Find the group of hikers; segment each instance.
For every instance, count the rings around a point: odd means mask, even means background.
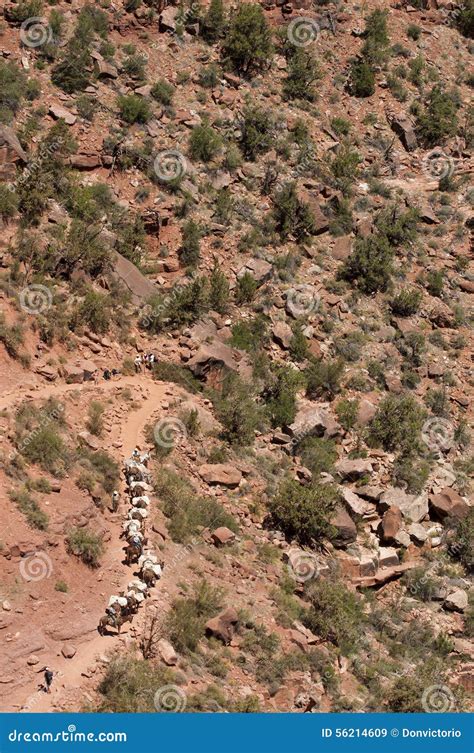
[[[156,360],[155,354],[151,352],[149,353],[144,353],[143,356],[139,354],[135,357],[134,361],[135,369],[136,373],[141,373],[145,368],[151,370],[152,370]]]
[[[104,616],[100,619],[98,629],[102,635],[108,626],[116,628],[119,634],[123,624],[132,620],[140,605],[149,594],[149,590],[162,575],[163,564],[153,552],[146,548],[148,541],[145,526],[150,499],[146,492],[152,492],[151,476],[148,470],[149,452],[140,453],[139,448],[135,448],[131,457],[124,462],[123,468],[130,505],[122,529],[121,537],[126,539],[125,560],[127,565],[137,563],[138,567],[137,577],[128,583],[126,590],[110,597]],[[120,503],[120,494],[116,489],[112,495],[112,510],[117,513]]]

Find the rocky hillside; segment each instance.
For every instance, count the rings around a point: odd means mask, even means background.
[[[472,106],[474,3],[449,0],[255,2],[134,0],[52,2],[21,0],[3,3],[0,21],[0,518],[0,709],[51,711],[465,711],[472,708],[474,605],[474,513],[472,503],[472,264],[474,111]],[[121,466],[136,446],[151,453],[148,544],[164,563],[163,575],[123,631],[96,632],[110,595],[122,591],[139,571],[125,562],[122,530],[129,498]],[[50,696],[38,689],[45,665],[56,672]],[[117,511],[111,503],[114,489],[122,495]]]

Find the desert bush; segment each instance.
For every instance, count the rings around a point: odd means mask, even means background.
[[[437,589],[437,582],[428,569],[422,566],[420,566],[408,571],[403,577],[403,582],[409,595],[421,601],[427,602],[431,601]]]
[[[331,170],[336,180],[337,186],[347,195],[358,174],[358,167],[360,160],[360,155],[349,146],[344,146],[339,148],[331,165]]]
[[[16,504],[18,508],[25,516],[28,524],[33,528],[41,530],[48,530],[49,520],[48,515],[43,511],[37,502],[26,489],[21,489],[19,490],[10,490],[9,495],[10,499]]]
[[[8,9],[8,17],[15,23],[20,24],[31,18],[41,16],[43,8],[43,0],[20,0],[19,2]]]
[[[146,69],[147,59],[142,55],[134,53],[128,56],[125,59],[122,66],[123,72],[133,80],[144,81],[146,78]]]
[[[208,8],[201,22],[200,31],[202,37],[211,44],[217,42],[223,35],[225,27],[225,16],[223,0],[211,0]]]
[[[75,306],[71,321],[71,325],[74,330],[80,327],[86,327],[98,334],[104,334],[109,330],[111,322],[112,304],[110,296],[106,294],[102,294],[90,289],[86,293],[82,301]]]
[[[57,476],[62,476],[70,460],[70,454],[59,430],[63,424],[63,406],[52,399],[45,402],[40,408],[24,405],[19,408],[15,417],[16,427],[15,442],[18,450],[28,462],[39,465],[43,470]]]
[[[105,674],[97,688],[101,696],[94,711],[102,713],[156,713],[157,710],[154,701],[157,690],[173,682],[174,674],[168,669],[131,656],[119,654],[113,657],[111,662],[107,666]]]
[[[87,429],[94,435],[99,437],[103,432],[104,425],[103,420],[103,415],[105,408],[101,402],[94,400],[92,400],[88,408],[88,414]]]
[[[246,75],[251,75],[263,69],[267,68],[271,61],[273,54],[273,48],[270,29],[267,23],[262,7],[251,3],[242,3],[233,17],[227,34],[222,44],[222,52],[225,60],[229,61],[233,68]]]
[[[448,551],[452,557],[459,560],[469,573],[474,572],[474,508],[471,507],[465,517],[460,520],[450,520],[447,525],[448,533],[447,537]]]
[[[366,338],[362,332],[352,331],[334,339],[334,348],[337,355],[346,361],[351,362],[355,362],[359,360],[361,356],[363,346],[366,341]]]
[[[165,629],[172,644],[177,651],[184,653],[192,652],[196,649],[200,639],[204,636],[206,621],[218,613],[222,607],[223,592],[213,587],[203,580],[195,588],[193,596],[177,599],[172,602],[171,609],[167,616]]]
[[[190,155],[192,159],[207,163],[211,161],[217,154],[221,145],[221,139],[218,133],[207,123],[203,123],[194,127],[191,133],[189,144]]]
[[[228,309],[230,295],[229,290],[229,284],[225,274],[216,260],[215,261],[210,277],[209,294],[209,305],[211,309],[221,314],[225,314]]]
[[[304,371],[304,375],[307,383],[306,393],[311,400],[320,397],[325,397],[332,400],[340,390],[340,383],[344,370],[344,363],[340,360],[325,361],[321,360],[313,360]]]
[[[241,380],[237,375],[230,373],[225,377],[221,395],[216,396],[214,403],[218,416],[224,428],[224,437],[230,444],[245,446],[253,443],[255,436],[255,431],[261,419],[261,412],[255,402],[253,388]]]
[[[428,271],[426,278],[426,286],[428,291],[431,295],[435,297],[442,298],[444,291],[445,278],[443,270],[433,270]]]
[[[393,467],[393,481],[396,486],[404,487],[408,493],[415,494],[420,494],[423,490],[428,479],[430,470],[430,463],[423,459],[403,455],[396,458]]]
[[[129,124],[140,123],[146,123],[151,117],[151,110],[149,105],[145,98],[135,94],[119,96],[117,103],[119,110],[119,114],[123,121]]]
[[[17,195],[13,189],[4,184],[0,184],[0,221],[7,221],[17,214],[19,200]]]
[[[248,352],[260,350],[268,340],[268,321],[263,315],[258,315],[248,320],[242,320],[233,325],[231,343],[232,347],[248,351]]]
[[[107,34],[108,24],[107,15],[99,8],[92,5],[85,5],[80,11],[75,29],[60,60],[51,72],[51,79],[54,84],[68,93],[84,90],[90,82],[92,66],[92,60],[90,49],[96,33],[103,37]]]
[[[299,455],[304,466],[308,468],[312,473],[313,477],[317,479],[322,472],[331,473],[333,469],[334,464],[338,457],[335,442],[331,440],[320,437],[314,437],[310,436],[302,439],[295,447],[295,454]]]
[[[357,238],[355,244],[353,252],[344,264],[338,276],[354,283],[364,292],[368,294],[380,291],[384,291],[389,287],[393,266],[393,252],[385,235],[376,234],[365,238]]]
[[[200,257],[200,242],[202,230],[194,220],[190,219],[183,225],[182,232],[182,239],[181,246],[179,250],[179,256],[181,261],[187,266],[196,266]]]
[[[102,538],[90,529],[84,528],[73,528],[67,533],[66,544],[68,552],[78,557],[88,566],[92,568],[97,568],[100,564],[100,559],[104,551],[104,544]]]
[[[27,92],[27,79],[24,73],[15,63],[6,61],[2,59],[0,62],[0,123],[6,123],[10,122],[18,111],[22,101],[25,97]]]
[[[99,108],[99,104],[97,100],[91,96],[85,95],[80,95],[76,100],[76,105],[79,116],[88,122],[92,122],[96,113]]]
[[[474,38],[474,0],[467,0],[458,8],[456,15],[456,23],[457,27],[462,34],[470,39]]]
[[[269,112],[259,107],[252,107],[248,106],[244,109],[243,116],[243,120],[241,126],[241,139],[240,143],[241,149],[245,157],[249,160],[255,160],[258,156],[267,152],[271,148],[273,123]]]
[[[357,419],[359,407],[359,400],[350,400],[346,399],[338,402],[335,409],[339,422],[344,429],[347,430],[351,429],[355,426]]]
[[[299,242],[312,235],[315,230],[315,224],[314,217],[309,207],[298,196],[295,182],[284,184],[282,188],[277,192],[274,198],[274,208],[273,212],[276,229],[279,233],[282,240],[286,240],[290,234]]]
[[[283,532],[289,540],[295,539],[302,545],[321,546],[323,539],[330,539],[334,537],[335,530],[329,521],[339,499],[339,492],[335,486],[330,484],[321,485],[314,483],[306,487],[290,477],[281,482],[275,495],[270,501],[269,508],[272,524]]]
[[[266,387],[264,394],[266,412],[273,427],[285,427],[290,425],[294,420],[296,413],[296,393],[301,381],[299,373],[293,369],[284,366],[273,368],[270,382]]]
[[[172,105],[172,101],[175,90],[174,86],[165,80],[160,78],[153,86],[151,90],[151,96],[163,105],[168,106]]]
[[[305,625],[317,635],[328,641],[337,645],[343,654],[354,653],[363,633],[363,627],[366,620],[363,609],[363,604],[359,596],[348,590],[342,583],[321,578],[311,582],[307,589],[306,595],[311,605],[302,618]]]
[[[315,100],[316,96],[314,85],[322,76],[321,70],[313,56],[303,48],[296,48],[294,54],[289,58],[287,77],[283,84],[283,95],[285,99],[292,100],[296,99],[305,100],[311,102]]]
[[[102,487],[106,493],[110,494],[118,485],[120,477],[120,468],[118,464],[106,450],[93,451],[85,447],[80,447],[77,452],[77,456],[82,466],[88,470],[93,472],[97,481]]]
[[[13,358],[18,359],[20,355],[19,347],[23,344],[23,330],[20,324],[7,325],[4,315],[0,310],[0,341],[4,346],[7,353]]]
[[[418,111],[416,125],[418,134],[421,141],[427,146],[435,146],[441,144],[448,138],[456,135],[458,126],[457,113],[459,105],[456,95],[452,92],[448,92],[440,85],[436,85],[432,89],[428,96],[425,106]]]
[[[300,323],[296,322],[292,328],[293,332],[288,349],[290,357],[297,362],[303,362],[307,357],[309,352],[308,339],[304,333]]]
[[[390,307],[393,313],[397,316],[408,317],[413,315],[418,311],[422,296],[421,292],[416,289],[405,288],[391,300]]]
[[[389,43],[387,24],[388,10],[376,9],[366,18],[365,41],[361,52],[364,59],[373,64],[380,65],[384,60],[386,56]]]
[[[372,96],[375,91],[375,74],[373,68],[370,63],[365,60],[357,60],[352,63],[350,74],[350,91],[356,98],[366,98]]]
[[[413,397],[409,395],[405,396],[389,395],[382,400],[374,417],[369,427],[368,438],[375,446],[381,446],[388,451],[399,450],[406,454],[418,449],[419,437],[425,414],[421,407]]]
[[[258,285],[254,278],[249,272],[245,272],[244,275],[237,279],[237,285],[235,291],[235,297],[237,305],[244,303],[249,303],[254,299],[258,286]]]
[[[414,41],[416,41],[420,38],[422,31],[421,27],[415,24],[409,24],[407,28],[407,36]]]

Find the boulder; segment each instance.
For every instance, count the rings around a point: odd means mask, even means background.
[[[66,658],[70,659],[74,657],[76,653],[77,650],[75,646],[69,643],[67,643],[62,646],[61,651],[62,655]]]
[[[242,476],[242,472],[230,464],[226,463],[221,464],[205,464],[199,467],[198,471],[200,476],[207,484],[212,485],[216,484],[229,487],[237,487],[240,483]]]
[[[288,431],[295,441],[299,441],[307,436],[326,437],[333,437],[339,432],[339,426],[335,420],[324,409],[308,405],[302,405],[299,409],[292,424],[288,427]]]
[[[180,411],[186,415],[194,411],[196,411],[198,415],[199,426],[201,434],[207,435],[219,430],[219,423],[214,417],[210,410],[207,409],[191,398],[189,398],[180,404]]]
[[[290,326],[286,322],[280,321],[275,324],[272,331],[273,338],[278,345],[285,349],[289,348],[293,336],[293,332]]]
[[[118,78],[118,71],[116,67],[103,59],[95,61],[97,62],[98,75],[99,77],[110,78],[114,79]]]
[[[336,538],[334,541],[335,546],[344,546],[355,541],[357,538],[357,529],[354,522],[342,505],[338,505],[330,520],[331,525],[335,527],[337,532]]]
[[[334,259],[338,261],[345,261],[350,255],[352,251],[352,238],[349,236],[343,236],[335,239],[334,245],[332,249],[331,254]]]
[[[49,114],[55,119],[63,119],[67,125],[74,125],[77,119],[75,115],[66,108],[58,104],[52,104],[49,108]]]
[[[342,496],[350,512],[356,516],[361,517],[369,515],[375,511],[375,506],[364,500],[348,488],[342,488]]]
[[[379,567],[382,568],[394,567],[399,565],[399,558],[396,549],[392,547],[381,547],[379,550]]]
[[[5,179],[11,175],[13,177],[15,170],[15,164],[19,163],[26,164],[28,160],[27,155],[23,149],[13,129],[5,125],[0,125],[0,178]]]
[[[226,527],[223,526],[216,529],[212,532],[212,540],[216,546],[224,546],[228,544],[233,542],[235,538],[235,533]]]
[[[202,343],[195,355],[188,361],[188,366],[194,375],[212,382],[217,382],[222,378],[223,370],[227,370],[239,373],[244,378],[250,378],[251,374],[251,367],[247,357],[243,352],[229,347],[218,341],[210,343]]]
[[[408,526],[407,531],[410,536],[412,540],[416,541],[418,543],[422,544],[426,541],[428,537],[428,533],[422,524],[418,523],[413,523]]]
[[[91,170],[100,167],[102,163],[100,154],[96,152],[83,152],[71,156],[69,160],[70,165],[76,169]]]
[[[413,127],[407,118],[399,117],[394,117],[390,123],[392,130],[396,133],[404,147],[409,152],[414,151],[417,147],[417,139]]]
[[[171,644],[165,639],[160,639],[157,644],[157,650],[160,657],[164,663],[168,666],[175,666],[178,661],[178,656],[175,650]]]
[[[70,384],[73,383],[82,383],[84,380],[84,372],[80,367],[75,364],[70,363],[66,363],[62,368],[62,370],[66,383]]]
[[[122,283],[131,294],[134,303],[140,303],[151,297],[155,293],[157,292],[157,288],[146,276],[142,274],[134,264],[116,251],[113,263],[112,275]]]
[[[444,487],[439,493],[430,495],[429,500],[430,509],[433,514],[440,519],[451,517],[461,519],[465,517],[469,511],[469,506],[458,493],[450,487]]]
[[[251,275],[254,280],[260,285],[269,280],[272,274],[272,265],[262,259],[254,258],[246,262],[244,266],[238,271],[237,276],[240,280],[246,273]]]
[[[230,607],[216,617],[211,619],[207,622],[205,627],[207,635],[214,637],[222,641],[226,645],[230,644],[237,625],[239,621],[238,615],[236,611],[233,607]]]
[[[96,364],[92,361],[87,359],[83,359],[78,362],[78,367],[82,370],[83,376],[83,381],[91,381],[94,377],[98,370]]]
[[[359,403],[357,417],[357,424],[360,426],[364,426],[368,425],[375,415],[377,410],[376,406],[367,399],[361,399]]]
[[[91,449],[95,451],[100,449],[100,443],[97,437],[96,437],[87,431],[79,432],[78,436],[81,442]]]
[[[323,212],[321,208],[321,201],[311,192],[301,187],[297,187],[297,194],[298,200],[308,206],[312,214],[314,222],[314,235],[319,235],[329,231],[329,220]]]
[[[402,514],[400,508],[393,504],[383,515],[379,530],[382,541],[389,542],[394,540],[402,525]]]
[[[372,464],[370,460],[362,459],[344,459],[337,462],[335,465],[336,470],[343,480],[348,481],[354,481],[372,472]]]
[[[177,24],[177,17],[179,10],[177,7],[173,7],[169,6],[162,11],[159,17],[159,28],[161,32],[175,32]]]
[[[400,509],[402,516],[406,519],[416,523],[420,522],[428,515],[428,500],[427,495],[423,494],[417,496],[408,494],[402,489],[392,487],[384,492],[380,497],[379,504],[381,510],[385,511],[394,506]]]
[[[446,597],[444,604],[445,608],[454,611],[463,612],[467,608],[468,604],[468,596],[466,592],[462,589],[457,589]]]

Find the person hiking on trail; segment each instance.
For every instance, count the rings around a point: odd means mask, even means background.
[[[152,370],[154,365],[155,360],[155,356],[154,353],[150,353],[148,357],[148,359],[149,369]]]
[[[46,666],[44,672],[45,692],[50,694],[50,690],[54,675],[52,671],[47,667]]]
[[[137,373],[141,373],[142,369],[142,357],[139,355],[137,355],[134,361],[136,374]]]
[[[112,512],[116,512],[118,509],[120,496],[118,491],[114,490],[112,494]]]
[[[111,377],[111,373],[109,369],[106,368],[103,373],[103,378],[108,381]]]

